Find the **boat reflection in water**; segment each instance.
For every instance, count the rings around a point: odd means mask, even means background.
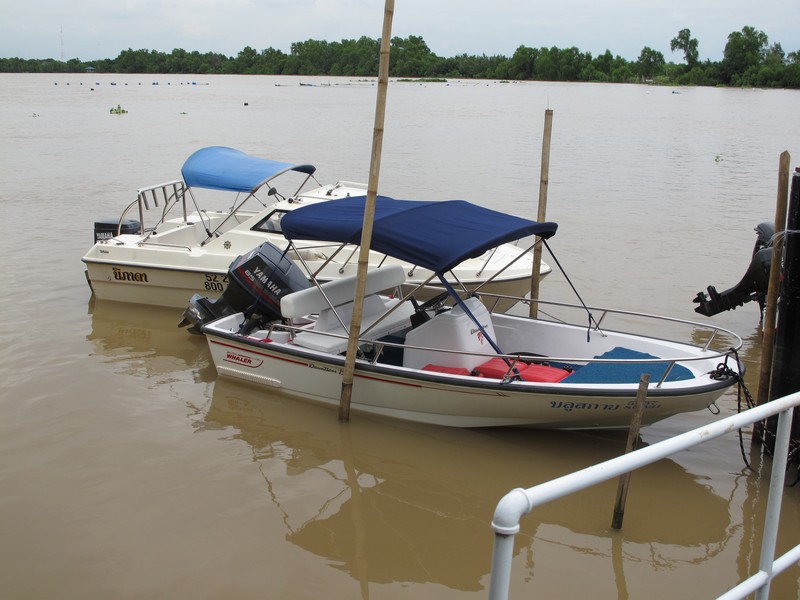
[[[221,378],[214,385],[212,401],[204,418],[195,423],[197,430],[233,430],[232,438],[246,443],[264,479],[270,501],[279,508],[286,530],[286,540],[325,560],[320,569],[338,568],[360,582],[362,597],[369,597],[369,584],[433,584],[461,591],[487,590],[491,559],[492,534],[489,524],[498,499],[513,486],[547,480],[621,453],[626,437],[619,433],[532,432],[518,429],[460,430],[359,416],[347,424],[338,423],[329,410]],[[516,553],[525,565],[525,583],[535,577],[537,590],[558,592],[562,584],[551,580],[566,556],[572,570],[592,566],[598,557],[606,557],[607,585],[623,590],[630,578],[646,580],[655,571],[674,573],[713,558],[727,546],[732,530],[726,500],[675,462],[663,461],[637,473],[632,482],[624,531],[610,531],[616,482],[601,486],[545,506],[523,523]]]
[[[85,337],[92,343],[95,354],[104,358],[114,372],[135,375],[143,372],[149,377],[192,377],[195,382],[206,383],[214,379],[215,373],[203,344],[176,328],[176,315],[173,309],[101,300],[91,297],[86,311],[91,315],[91,332]]]

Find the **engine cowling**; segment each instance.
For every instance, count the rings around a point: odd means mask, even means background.
[[[228,272],[228,284],[219,299],[213,300],[196,293],[191,299],[189,307],[185,311],[181,326],[190,326],[189,330],[199,334],[203,325],[223,317],[240,312],[245,313],[246,318],[267,322],[281,319],[280,300],[284,295],[307,288],[311,285],[302,270],[275,245],[265,242],[250,252],[240,256],[230,265]]]

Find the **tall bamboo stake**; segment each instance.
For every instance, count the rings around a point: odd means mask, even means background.
[[[636,450],[638,444],[638,440],[647,394],[650,377],[648,373],[643,373],[640,378],[639,386],[637,392],[636,403],[633,415],[629,429],[625,452],[626,454]],[[617,496],[612,521],[612,529],[621,529],[624,516],[627,494],[630,482],[631,473],[628,472],[621,475],[619,479]]]
[[[550,146],[552,126],[553,109],[546,109],[545,114],[544,131],[542,145],[541,168],[540,179],[539,202],[537,216],[537,220],[541,222],[545,220],[549,177]],[[538,305],[536,301],[539,295],[540,273],[542,258],[542,247],[539,243],[534,250],[534,257],[531,278],[531,288],[530,297],[532,301],[529,306],[529,315],[532,319],[538,316]]]
[[[356,289],[342,381],[339,410],[339,420],[345,422],[349,420],[353,381],[360,332],[367,273],[380,168],[385,115],[385,110],[388,82],[391,31],[394,7],[394,0],[385,0],[384,19],[380,50],[379,72],[372,151],[360,248],[358,260]]]
[[[768,401],[774,351],[774,344],[777,302],[780,285],[781,260],[783,243],[783,238],[780,234],[784,231],[787,218],[790,168],[790,155],[787,150],[780,154],[779,163],[778,187],[774,228],[775,238],[773,243],[766,305],[763,317],[762,334],[762,353],[757,396],[757,406]],[[761,436],[761,427],[757,424],[753,431],[753,437],[758,440]]]

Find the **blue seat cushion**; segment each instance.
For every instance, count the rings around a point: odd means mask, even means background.
[[[576,370],[561,382],[566,383],[592,383],[599,384],[638,383],[643,373],[650,373],[650,382],[659,382],[670,363],[666,362],[642,363],[590,363]],[[659,357],[622,347],[617,347],[594,358],[601,359],[654,359]],[[684,366],[676,364],[667,376],[666,381],[676,381],[692,379],[694,376],[690,370]]]

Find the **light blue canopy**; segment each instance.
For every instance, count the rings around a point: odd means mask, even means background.
[[[196,151],[186,160],[182,168],[182,176],[186,186],[227,191],[253,193],[270,180],[287,171],[294,171],[311,175],[317,169],[311,165],[297,165],[270,160],[246,154],[233,148],[218,146],[211,146]]]
[[[532,235],[547,239],[556,233],[557,223],[532,221],[478,206],[462,200],[438,201],[423,201],[401,200],[377,196],[371,246],[374,250],[428,269],[440,274],[448,271],[466,259],[479,256],[491,248]],[[281,220],[281,227],[285,238],[360,244],[365,208],[366,196],[359,196],[306,205],[288,212]]]

